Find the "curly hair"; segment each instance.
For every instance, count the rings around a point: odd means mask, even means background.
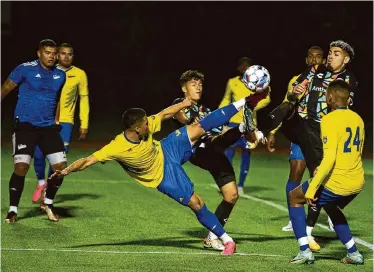
[[[353,47],[346,42],[342,40],[337,40],[330,43],[330,48],[333,47],[337,47],[342,49],[347,52],[349,56],[351,61],[353,60],[355,54],[354,51]]]
[[[195,80],[201,80],[203,83],[204,79],[204,74],[196,70],[187,70],[181,75],[180,80],[180,84],[182,87],[189,81],[194,79]]]

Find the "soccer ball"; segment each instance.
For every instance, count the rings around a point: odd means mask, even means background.
[[[258,92],[262,92],[264,90],[269,86],[270,82],[270,75],[268,71],[265,67],[258,65],[253,65],[248,68],[245,72],[242,79],[244,84],[246,85],[246,87],[252,91]]]

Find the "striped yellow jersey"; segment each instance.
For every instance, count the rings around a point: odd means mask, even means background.
[[[59,121],[74,124],[74,118],[75,110],[78,98],[79,94],[80,104],[80,111],[79,115],[81,124],[81,128],[88,129],[89,117],[89,98],[88,83],[86,73],[81,69],[75,66],[71,66],[68,70],[65,71],[66,75],[66,82],[61,92],[60,105]]]

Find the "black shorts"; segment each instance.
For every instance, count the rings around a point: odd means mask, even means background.
[[[223,152],[228,148],[233,145],[240,139],[243,134],[239,131],[239,126],[237,126],[227,130],[226,132],[217,136],[213,138],[209,145],[213,145],[214,148],[219,152]]]
[[[311,175],[313,175],[314,170],[318,167],[322,160],[323,156],[323,152],[322,141],[320,137],[320,123],[312,120],[303,119],[295,112],[293,116],[289,120],[283,121],[282,125],[280,129],[283,134],[293,143],[299,145],[304,156],[307,167]]]
[[[34,126],[29,123],[16,123],[14,127],[13,134],[13,156],[20,155],[28,155],[31,157],[33,157],[36,145],[40,146],[40,149],[45,156],[56,153],[64,152],[64,145],[60,135],[61,125],[56,125],[45,127],[40,127]]]
[[[210,172],[214,179],[218,187],[220,188],[229,183],[236,180],[235,177],[235,173],[233,168],[231,164],[223,152],[216,148],[211,143],[203,147],[197,147],[195,151],[190,160],[191,163],[201,168]]]

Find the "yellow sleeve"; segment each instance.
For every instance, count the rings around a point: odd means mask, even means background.
[[[329,122],[331,118],[327,115],[322,119],[321,124],[321,136],[323,144],[323,158],[321,164],[318,166],[316,174],[311,180],[309,187],[305,195],[306,198],[314,199],[316,192],[322,183],[329,174],[333,167],[335,163],[337,150],[338,146],[339,136],[336,130],[336,124],[334,127],[333,120]]]
[[[232,92],[231,88],[230,79],[227,83],[225,92],[221,102],[219,106],[219,108],[221,108],[228,105],[233,102],[232,99]]]
[[[89,109],[90,111],[89,103],[89,99],[88,82],[86,74],[83,70],[82,73],[79,83],[79,87],[80,105],[80,111],[79,115],[81,124],[81,128],[88,129],[89,119]]]
[[[257,127],[257,111],[264,108],[269,105],[271,101],[271,96],[270,98],[271,89],[269,85],[269,90],[268,94],[264,99],[260,100],[256,106],[253,111],[253,120],[256,127]]]
[[[103,162],[115,160],[116,148],[114,148],[114,141],[112,141],[101,149],[93,153],[93,155],[99,162]]]
[[[159,115],[157,114],[148,117],[148,124],[149,130],[151,134],[155,133],[161,130],[161,119]]]

